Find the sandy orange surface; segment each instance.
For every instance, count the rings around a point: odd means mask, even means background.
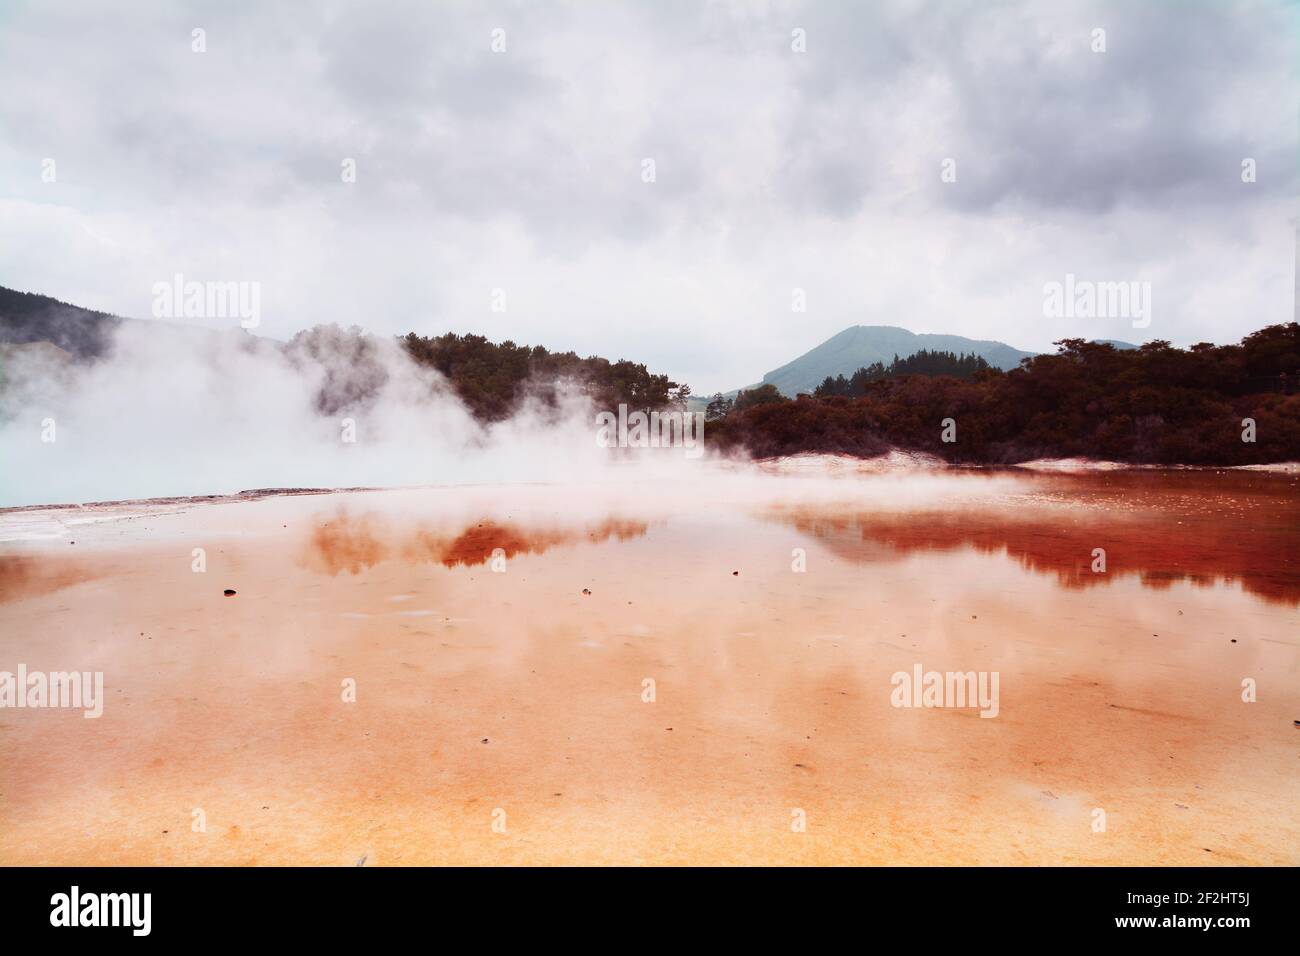
[[[1294,475],[1141,474],[866,478],[829,485],[781,477],[698,488],[505,487],[278,497],[243,502],[0,513],[0,619],[0,670],[102,670],[106,701],[99,720],[69,710],[0,709],[0,864],[431,864],[444,863],[1295,864],[1300,862],[1300,617],[1300,500]],[[986,720],[970,709],[892,707],[890,676],[920,663],[925,669],[999,672],[1000,713]],[[1090,571],[1096,547],[1107,551],[1106,574]],[[1242,680],[1254,680],[1258,699],[1242,701]],[[207,571],[194,571],[194,548],[203,548]]]

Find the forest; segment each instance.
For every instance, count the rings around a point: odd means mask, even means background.
[[[860,368],[847,379],[842,374],[833,378],[828,375],[813,393],[816,398],[835,396],[855,397],[865,395],[867,383],[907,374],[918,374],[931,376],[946,375],[961,379],[971,379],[977,372],[991,368],[988,362],[978,355],[955,354],[949,351],[934,351],[922,349],[912,355],[902,358],[895,354],[891,363],[887,366],[880,362]]]
[[[448,333],[433,338],[410,333],[395,340],[417,367],[436,370],[478,420],[485,423],[499,422],[513,415],[529,399],[551,410],[558,407],[562,392],[578,390],[598,409],[616,409],[621,402],[631,410],[649,410],[683,407],[690,395],[690,387],[671,381],[667,375],[650,373],[644,364],[623,360],[613,362],[597,356],[582,358],[572,352],[559,353],[506,341],[495,343],[480,335]],[[317,411],[329,415],[370,402],[388,380],[391,372],[377,340],[356,326],[345,328],[330,323],[301,331],[281,348],[294,366],[318,368],[322,381],[314,399]]]
[[[705,440],[717,449],[743,450],[756,457],[818,452],[871,456],[896,448],[932,453],[954,463],[1013,463],[1042,458],[1087,457],[1133,463],[1227,465],[1300,461],[1300,323],[1267,326],[1232,345],[1197,344],[1183,350],[1159,339],[1130,350],[1074,338],[1057,341],[1057,353],[1031,357],[1010,371],[982,368],[963,378],[953,375],[893,374],[861,382],[861,393],[787,398],[772,390],[760,401],[741,406],[742,392],[732,407],[712,416]],[[946,419],[953,425],[944,441]]]
[[[541,346],[520,346],[509,340],[496,344],[479,335],[449,333],[435,337],[424,337],[411,333],[398,341],[417,365],[436,369],[448,379],[459,396],[481,421],[499,421],[511,415],[528,396],[554,407],[561,387],[578,387],[587,394],[598,409],[615,409],[621,402],[638,411],[683,406],[690,394],[690,387],[671,381],[668,376],[649,372],[645,365],[626,360],[612,361],[596,356],[581,358],[574,352],[554,353]]]

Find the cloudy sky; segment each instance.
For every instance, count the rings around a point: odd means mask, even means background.
[[[171,278],[260,282],[264,333],[281,338],[317,322],[355,323],[381,333],[458,331],[645,362],[704,393],[745,384],[853,323],[989,337],[1037,350],[1064,336],[1222,342],[1294,316],[1297,215],[1297,4],[1280,2],[1102,2],[528,3],[0,3],[0,284],[126,315],[149,316],[154,282]],[[1043,286],[1070,273],[1087,280],[1151,282],[1152,324],[1140,331],[1127,319],[1045,319]],[[793,289],[805,290],[806,312],[791,311]],[[492,311],[492,290],[505,290],[505,312]],[[1256,182],[1242,182],[1244,159],[1254,159]],[[356,160],[356,182],[342,181],[346,158]],[[55,159],[56,181],[42,181],[44,160]],[[193,30],[205,30],[206,52],[194,52]]]

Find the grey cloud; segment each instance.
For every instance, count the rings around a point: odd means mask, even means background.
[[[933,201],[974,213],[1007,203],[1040,209],[1100,213],[1122,204],[1154,206],[1175,201],[1199,204],[1241,201],[1240,161],[1251,155],[1265,171],[1255,191],[1275,196],[1295,193],[1297,75],[1294,58],[1295,9],[1263,4],[1114,3],[1058,4],[1013,8],[937,3],[908,7],[896,16],[837,4],[810,8],[809,72],[798,80],[802,98],[787,145],[790,197],[831,215],[852,215],[870,193],[888,197],[904,187],[880,162],[880,156],[929,171]],[[938,105],[948,116],[935,116],[934,151],[907,155],[888,134],[926,119],[914,112]],[[958,160],[959,188],[940,188],[937,165],[948,156]],[[929,87],[950,90],[950,97],[911,101],[908,92]],[[1107,52],[1091,52],[1092,27],[1106,29]]]
[[[282,335],[323,318],[389,330],[457,328],[613,352],[621,347],[680,376],[718,365],[693,338],[761,371],[854,322],[889,322],[1043,347],[1064,330],[1021,332],[1034,300],[1017,296],[1060,268],[1158,271],[1171,325],[1206,302],[1237,301],[1229,339],[1277,312],[1275,276],[1293,260],[1296,130],[1295,5],[1279,2],[1185,3],[818,2],[760,5],[674,3],[306,3],[289,6],[45,4],[0,10],[0,199],[9,221],[42,238],[40,251],[0,228],[0,282],[71,297],[70,275],[96,296],[83,304],[139,314],[140,289],[174,271],[264,278]],[[499,281],[518,289],[519,317],[487,320],[477,305]],[[817,309],[792,322],[788,288],[803,284]],[[37,173],[42,156],[59,159],[59,185],[42,184]],[[1243,155],[1257,159],[1260,181],[1247,187],[1238,178]],[[189,30],[208,29],[208,54],[190,53]],[[1088,30],[1105,26],[1109,51],[1091,54]],[[939,162],[957,159],[958,184],[939,183]],[[340,183],[342,158],[358,159],[358,183]],[[741,344],[725,327],[743,319],[758,330]],[[489,52],[493,27],[507,30],[508,53]],[[658,182],[640,182],[642,158],[656,159]],[[1199,339],[1216,332],[1203,314],[1187,327]],[[790,51],[792,29],[807,30],[807,53]],[[728,387],[754,376],[738,369],[714,385]]]

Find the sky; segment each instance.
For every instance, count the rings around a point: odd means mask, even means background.
[[[282,338],[322,321],[358,325],[376,334],[464,332],[645,363],[704,394],[748,384],[851,324],[876,324],[1002,340],[1021,349],[1046,350],[1060,337],[1225,342],[1296,315],[1298,5],[1279,2],[1043,2],[463,3],[0,2],[0,284],[123,315],[149,317],[156,282],[186,280],[259,283],[262,334]],[[1072,276],[1085,281],[1150,283],[1150,325],[1123,317],[1045,316],[1045,285]]]

